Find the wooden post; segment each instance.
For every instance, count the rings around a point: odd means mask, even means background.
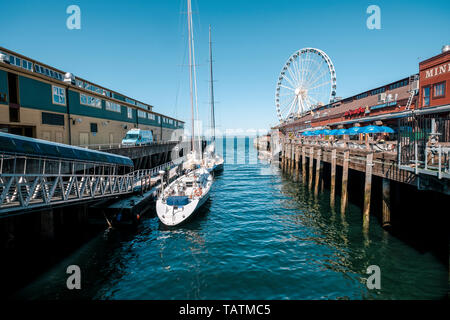
[[[292,162],[292,145],[293,144],[289,143],[288,148],[288,155],[287,172],[289,172],[290,174]]]
[[[295,178],[298,182],[299,175],[299,171],[300,163],[299,164],[300,158],[300,147],[297,146],[295,150]]]
[[[331,175],[330,190],[331,188],[330,203],[331,207],[333,208],[335,204],[335,191],[336,171],[336,149],[334,149],[332,150],[331,161]]]
[[[363,220],[363,228],[366,232],[367,231],[369,227],[370,202],[371,198],[372,173],[373,159],[373,153],[369,153],[366,157],[366,169],[365,182],[364,199]]]
[[[304,147],[302,147],[302,182],[305,183],[306,183],[306,148]]]
[[[321,160],[321,149],[318,149],[317,153],[316,168],[315,186],[315,188],[314,195],[317,196],[319,191],[320,178]]]
[[[342,181],[341,205],[341,214],[345,214],[347,204],[348,192],[347,194],[348,177],[349,157],[349,151],[345,151],[344,154],[343,166]]]
[[[286,150],[286,145],[287,144],[283,143],[282,155],[282,159],[281,164],[282,171],[284,171],[285,166]]]
[[[289,148],[289,165],[288,170],[290,174],[292,172],[293,164],[293,145],[294,144],[290,143]]]
[[[310,148],[309,163],[309,183],[308,185],[310,190],[312,188],[313,174],[313,166],[314,148],[312,147]]]
[[[382,226],[384,227],[388,227],[391,225],[390,220],[390,210],[391,206],[390,199],[390,180],[386,178],[383,178],[382,181]]]

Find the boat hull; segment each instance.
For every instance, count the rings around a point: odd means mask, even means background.
[[[209,191],[199,199],[197,199],[192,201],[181,209],[174,209],[174,207],[163,203],[161,199],[158,199],[156,205],[156,209],[158,217],[162,224],[170,227],[177,226],[185,222],[193,217],[198,210],[202,207],[209,197],[210,196]],[[175,210],[175,215],[173,214]]]

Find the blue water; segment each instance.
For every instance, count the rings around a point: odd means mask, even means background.
[[[370,233],[364,236],[361,226],[361,209],[351,204],[346,215],[342,216],[329,207],[329,196],[326,191],[316,199],[302,184],[281,173],[277,166],[258,161],[250,139],[247,153],[245,140],[239,138],[235,152],[233,139],[228,139],[226,147],[226,162],[224,172],[216,178],[210,199],[202,210],[192,221],[174,230],[162,227],[153,211],[136,230],[107,230],[85,245],[20,292],[20,298],[35,299],[83,298],[94,299],[438,299],[446,296],[448,285],[448,269],[430,253],[421,253],[383,230],[376,219],[371,219]],[[69,292],[66,287],[66,267],[72,264],[80,265],[82,275],[82,290]],[[381,289],[369,290],[365,283],[368,276],[365,271],[369,265],[378,265],[381,270]],[[223,153],[221,141],[218,152]]]

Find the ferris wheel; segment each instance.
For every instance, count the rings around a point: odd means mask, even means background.
[[[294,53],[286,62],[280,73],[276,89],[275,99],[278,118],[282,122],[291,120],[318,106],[330,103],[336,94],[336,75],[334,66],[331,60],[326,53],[321,50],[313,48],[304,48]]]

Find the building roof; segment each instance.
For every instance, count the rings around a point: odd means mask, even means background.
[[[133,98],[127,96],[115,91],[104,87],[76,76],[76,80],[83,82],[86,86],[80,87],[77,85],[73,85],[73,88],[80,90],[84,90],[90,94],[98,95],[105,99],[115,100],[119,103],[127,106],[131,106],[137,109],[148,112],[183,123],[184,121],[176,119],[172,117],[161,114],[152,110],[153,106],[142,102]],[[27,68],[20,66],[19,68],[24,69],[24,72],[29,72],[33,73],[38,76],[42,76],[50,78],[53,81],[64,81],[64,76],[66,72],[33,59],[8,49],[0,47],[0,52],[10,56],[12,55],[31,63],[34,64],[35,67]],[[40,66],[40,67],[47,68],[55,73],[55,77],[35,72],[36,64]],[[87,89],[85,87],[93,86],[101,90],[106,91],[112,93],[109,97],[101,93]],[[114,95],[120,96],[129,101],[123,101],[114,97]],[[130,101],[135,101],[135,104],[128,102]],[[14,67],[17,65],[10,64]],[[59,75],[56,77],[57,74],[61,74],[62,76]]]
[[[124,156],[82,148],[74,146],[37,139],[0,132],[0,144],[2,147],[2,152],[13,155],[34,156],[34,157],[66,160],[86,162],[90,162],[130,166],[134,166],[133,161],[129,158]]]

